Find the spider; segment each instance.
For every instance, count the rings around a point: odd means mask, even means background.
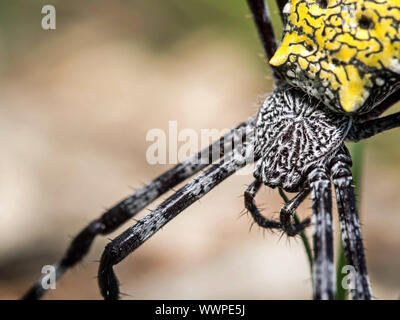
[[[86,255],[95,237],[112,232],[156,199],[181,182],[205,169],[210,167],[177,191],[160,205],[108,244],[102,254],[98,274],[98,283],[104,299],[119,299],[119,284],[113,268],[176,216],[238,170],[251,163],[255,163],[254,180],[244,193],[245,206],[260,227],[282,230],[289,236],[295,236],[310,224],[309,218],[296,224],[291,217],[299,206],[311,193],[314,254],[313,279],[313,299],[335,299],[335,272],[333,263],[332,182],[335,190],[342,238],[347,263],[356,269],[356,284],[350,291],[352,299],[371,299],[371,294],[356,204],[351,170],[352,160],[344,142],[366,139],[384,131],[400,126],[400,112],[384,117],[379,116],[400,99],[400,5],[397,0],[303,0],[276,0],[285,26],[282,43],[279,47],[272,28],[269,11],[263,0],[247,0],[273,73],[275,89],[265,100],[257,114],[231,131],[207,148],[177,165],[117,204],[87,226],[75,237],[63,258],[55,265],[57,280]],[[279,221],[270,220],[258,210],[254,197],[263,184],[272,188],[278,188],[297,194],[281,208]],[[39,279],[23,297],[39,299],[45,292]],[[214,158],[222,159],[217,163],[211,164]]]

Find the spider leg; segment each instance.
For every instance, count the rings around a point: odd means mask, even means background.
[[[291,0],[276,0],[277,5],[279,9],[279,11],[283,22],[284,18],[283,12],[285,5]]]
[[[260,227],[268,229],[281,229],[282,227],[280,222],[270,220],[263,216],[258,209],[255,201],[255,197],[260,188],[262,184],[261,180],[256,179],[255,181],[250,184],[244,193],[244,199],[245,207],[251,214],[254,220]]]
[[[369,138],[375,135],[380,133],[400,126],[400,112],[397,112],[388,116],[380,118],[374,119],[359,123],[355,123],[351,129],[347,137],[348,140],[356,142],[365,139]]]
[[[255,22],[257,29],[263,45],[268,62],[274,54],[277,48],[277,41],[275,37],[271,20],[271,17],[268,6],[264,0],[247,0],[248,5],[252,13],[254,22]],[[275,83],[278,83],[281,78],[279,74],[273,69],[273,76]]]
[[[315,167],[311,172],[308,177],[310,185],[312,198],[313,219],[314,231],[313,237],[314,247],[313,285],[313,295],[314,299],[335,299],[335,271],[333,261],[333,240],[332,217],[332,204],[331,183],[326,171],[324,168]]]
[[[115,230],[121,225],[133,217],[140,211],[162,195],[186,179],[194,175],[222,156],[227,150],[231,151],[239,146],[246,134],[246,130],[254,125],[250,119],[248,123],[243,123],[225,135],[218,141],[164,173],[157,178],[114,206],[97,219],[93,221],[86,227],[74,238],[64,256],[59,263],[54,264],[56,271],[56,278],[58,279],[69,269],[79,262],[88,252],[95,237],[100,234],[105,235]],[[39,279],[25,294],[22,299],[39,299],[46,291],[42,285],[42,279]]]
[[[175,193],[154,210],[107,245],[102,255],[98,273],[98,281],[101,293],[105,299],[117,299],[119,296],[119,285],[112,267],[120,262],[160,229],[185,209],[205,195],[212,189],[228,177],[244,166],[249,163],[249,159],[234,151],[231,156],[226,157],[219,163],[214,165],[198,177],[194,179]]]
[[[304,230],[310,223],[310,219],[306,219],[301,222],[302,223],[296,224],[291,223],[291,218],[299,206],[307,197],[310,193],[310,188],[304,188],[293,198],[288,202],[283,205],[280,211],[280,223],[281,221],[283,231],[289,236],[295,236]]]
[[[371,300],[371,293],[365,257],[361,233],[360,223],[358,217],[351,170],[352,160],[347,150],[339,154],[332,160],[331,169],[336,194],[343,245],[347,263],[355,268],[355,287],[349,289],[352,299]]]
[[[359,118],[362,120],[369,120],[378,117],[396,103],[400,101],[400,86],[394,86],[396,87],[392,88],[391,93],[382,101],[377,105],[369,112],[364,115],[360,115]]]
[[[252,13],[254,22],[255,22],[261,40],[268,60],[270,60],[274,54],[277,48],[277,42],[273,30],[272,22],[271,21],[271,17],[268,6],[264,0],[247,0],[248,5]]]

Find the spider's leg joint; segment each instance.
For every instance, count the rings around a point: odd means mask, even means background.
[[[310,189],[305,188],[299,192],[293,199],[283,205],[280,211],[280,221],[282,225],[282,229],[287,236],[292,237],[297,235],[303,231],[311,222],[309,218],[304,219],[301,223],[292,223],[292,218],[296,210],[299,206],[306,198],[310,194]]]
[[[113,270],[113,266],[118,262],[118,249],[114,247],[113,241],[106,246],[104,251],[102,255],[99,269],[98,274],[98,281],[101,293],[105,299],[114,300],[119,299],[119,282]]]

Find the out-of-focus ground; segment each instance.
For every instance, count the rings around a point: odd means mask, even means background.
[[[243,1],[200,1],[189,4],[185,1],[98,1],[55,1],[57,12],[57,31],[40,30],[42,2],[4,1],[0,5],[0,254],[0,299],[16,299],[39,277],[42,266],[57,261],[69,244],[71,237],[106,208],[170,167],[165,165],[149,166],[144,155],[151,142],[146,142],[146,133],[153,128],[168,129],[168,121],[177,119],[179,129],[231,128],[256,112],[258,97],[271,90],[271,84],[256,34]],[[121,291],[136,299],[234,299],[308,299],[311,294],[311,282],[306,258],[300,239],[288,240],[255,227],[250,232],[251,218],[239,215],[244,206],[241,194],[252,179],[251,175],[232,177],[175,219],[118,266],[116,270],[122,284]],[[398,299],[400,295],[400,196],[400,149],[398,145],[400,129],[369,140],[365,145],[365,160],[362,195],[362,221],[370,276],[375,297],[379,299]],[[46,299],[100,299],[95,277],[99,258],[108,239],[99,236],[84,262],[68,272]],[[276,217],[282,202],[276,191],[264,188],[257,199],[266,215]],[[311,214],[309,200],[299,212],[303,217]],[[107,237],[113,238],[134,220]]]

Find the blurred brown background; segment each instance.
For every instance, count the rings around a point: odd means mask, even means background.
[[[256,112],[258,97],[271,90],[270,76],[262,55],[262,50],[244,0],[227,1],[141,0],[51,1],[1,0],[0,8],[0,299],[17,299],[40,274],[42,266],[59,260],[74,234],[86,224],[131,191],[166,170],[169,166],[152,166],[147,163],[145,153],[150,144],[145,138],[148,131],[156,127],[167,131],[169,120],[177,120],[179,129],[231,128]],[[272,299],[308,299],[311,294],[311,282],[306,258],[300,239],[288,240],[255,227],[249,233],[250,216],[239,217],[243,207],[242,193],[253,177],[249,175],[232,177],[182,214],[115,268],[122,284],[121,290],[135,299],[203,299],[207,298]],[[398,145],[400,129],[369,140],[366,144],[361,211],[368,263],[374,295],[379,299],[398,299],[400,295],[400,196],[400,149]],[[45,298],[50,299],[100,299],[96,281],[97,261],[108,239],[99,237],[84,262],[69,272]],[[276,191],[264,188],[257,199],[265,214],[276,218],[282,202]],[[52,3],[57,8],[57,29],[52,31],[41,30],[41,7]],[[308,201],[299,213],[303,216],[311,215]],[[128,225],[108,237],[113,238]]]

